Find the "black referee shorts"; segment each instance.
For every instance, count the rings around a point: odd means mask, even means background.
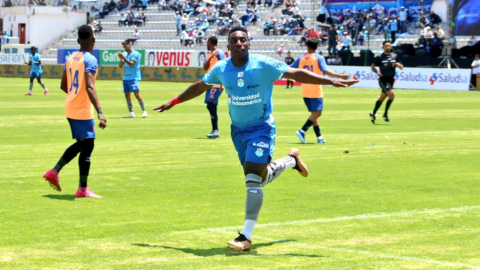
[[[382,90],[385,94],[389,91],[393,89],[394,79],[394,77],[385,77],[383,76],[379,78],[379,85]]]

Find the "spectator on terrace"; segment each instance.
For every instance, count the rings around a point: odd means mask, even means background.
[[[350,50],[350,46],[352,45],[352,40],[350,36],[348,36],[348,32],[345,31],[341,37],[340,38],[340,39],[343,44],[341,50]]]
[[[128,0],[121,0],[118,2],[117,9],[119,11],[120,11],[127,8],[128,6]]]
[[[184,46],[188,46],[188,33],[184,30],[183,30],[180,37],[180,44]]]
[[[182,31],[185,31],[189,21],[188,15],[185,13],[184,13],[181,20],[181,27]]]
[[[115,0],[111,0],[111,2],[109,4],[109,12],[111,12],[115,10],[116,10],[117,4],[113,1]]]
[[[196,44],[198,45],[202,45],[203,39],[205,36],[204,30],[203,32],[201,29],[199,29],[196,34]]]
[[[135,42],[140,38],[140,34],[138,29],[135,29],[134,33],[133,33],[131,38],[127,39],[130,40],[130,41],[133,46]]]
[[[433,26],[441,23],[442,21],[440,17],[432,10],[430,14],[430,19],[432,27]]]
[[[94,33],[98,35],[103,29],[103,24],[102,26],[101,21],[98,21],[98,22],[95,27],[94,32]]]
[[[427,41],[423,35],[421,35],[416,44],[418,47],[415,49],[420,50],[424,50],[426,51],[428,45]]]
[[[264,24],[264,35],[267,35],[268,36],[271,29],[275,29],[275,22],[274,17],[272,17],[265,23]],[[273,33],[274,35],[276,34],[274,33]]]
[[[109,8],[108,3],[105,2],[103,7],[100,13],[99,14],[100,18],[102,18],[102,19],[110,12]]]
[[[431,26],[427,26],[425,30],[425,34],[424,35],[427,40],[428,41],[432,39],[434,35],[433,36],[433,32],[430,27]]]
[[[343,65],[342,59],[341,59],[339,54],[337,54],[339,53],[335,54],[335,57],[331,62],[332,65]]]
[[[438,25],[436,30],[437,30],[438,39],[439,37],[442,41],[445,37],[445,34],[443,29],[440,29],[442,28]]]
[[[432,40],[431,39],[430,49],[430,53],[431,57],[438,57],[442,54],[442,50],[443,44],[440,38],[439,39],[437,33],[434,33],[434,36]]]
[[[127,24],[126,17],[123,12],[121,14],[120,12],[119,19],[118,23],[121,28],[122,24],[123,26],[127,26],[125,25]]]
[[[135,25],[135,19],[136,21],[135,15],[132,10],[128,11],[127,12],[127,22],[129,27],[133,25]],[[132,44],[133,46],[133,43]]]
[[[158,3],[158,10],[161,11],[161,10],[164,11],[168,9],[168,6],[166,0],[159,0]],[[152,4],[154,3],[150,2],[154,0],[148,0],[147,3],[148,4]]]
[[[180,12],[176,11],[174,16],[173,19],[175,21],[176,29],[176,36],[179,36],[181,34],[182,28],[181,26],[182,22],[182,16],[178,13]]]
[[[213,25],[219,18],[216,12],[212,13],[207,19],[207,20],[209,23],[209,24]]]
[[[468,41],[466,46],[471,46],[475,45],[478,41],[475,37],[475,36],[472,32],[471,37],[472,38]]]
[[[335,59],[333,54],[329,53],[327,60],[326,58],[327,64],[331,65],[334,60]]]
[[[140,25],[141,27],[141,25],[145,25],[147,20],[147,17],[143,14],[145,13],[143,13],[139,16],[138,21]]]
[[[362,46],[364,41],[365,41],[365,38],[368,33],[367,28],[364,26],[363,28],[357,36],[356,43],[356,45],[358,45]]]
[[[209,26],[208,20],[205,19],[202,24],[201,24],[199,28],[203,31],[206,32],[208,30]]]
[[[421,27],[419,28],[424,29],[429,23],[423,14],[421,14],[419,19],[418,22],[418,27]]]
[[[276,0],[272,7],[272,10],[282,5],[283,5],[283,0]]]

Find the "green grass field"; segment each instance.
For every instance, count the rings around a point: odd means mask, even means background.
[[[42,177],[43,173],[53,167],[66,148],[73,142],[63,111],[65,94],[59,90],[59,80],[44,80],[51,93],[46,97],[36,83],[33,96],[27,98],[28,79],[0,79],[0,146],[1,152],[0,269],[480,269],[480,186],[479,182],[480,130],[480,92],[396,90],[397,98],[390,111],[390,124],[378,118],[378,125],[371,125],[368,115],[379,93],[378,89],[341,89],[325,88],[325,111],[320,120],[323,136],[329,142],[324,145],[316,144],[313,130],[307,133],[308,145],[301,145],[293,132],[302,126],[308,115],[298,86],[293,90],[275,87],[274,93],[277,134],[275,158],[283,157],[292,146],[300,148],[303,160],[309,165],[310,176],[304,179],[291,169],[265,188],[264,203],[254,235],[254,250],[248,254],[239,254],[226,248],[226,242],[236,237],[236,230],[243,227],[245,191],[244,177],[231,141],[226,97],[222,96],[219,109],[221,139],[209,140],[204,136],[210,131],[210,120],[202,96],[161,114],[152,111],[148,118],[123,119],[127,112],[120,81],[97,81],[97,90],[109,126],[104,130],[97,129],[97,138],[90,171],[89,186],[104,199],[74,199],[78,182],[78,167],[76,158],[61,171],[62,192],[53,191]],[[149,109],[159,105],[185,89],[187,84],[141,82],[141,92]],[[138,117],[140,109],[135,101],[134,106]]]

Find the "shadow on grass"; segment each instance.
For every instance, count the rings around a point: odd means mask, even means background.
[[[75,195],[70,194],[66,194],[58,195],[48,194],[50,195],[45,195],[41,196],[44,197],[57,200],[64,200],[71,201],[75,200]]]
[[[257,244],[253,245],[254,249],[247,253],[240,253],[229,249],[225,247],[217,248],[204,249],[182,248],[168,246],[145,244],[141,243],[137,243],[131,244],[136,246],[154,248],[160,248],[176,250],[202,257],[207,257],[220,255],[231,256],[245,255],[262,256],[283,256],[306,257],[314,257],[312,258],[326,257],[321,255],[301,254],[293,254],[289,253],[285,254],[258,254],[255,249],[262,247],[266,247],[271,246],[275,244],[293,242],[296,240],[282,240],[278,241]]]

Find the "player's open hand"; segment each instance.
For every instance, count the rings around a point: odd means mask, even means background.
[[[163,111],[171,109],[174,106],[169,102],[167,102],[165,103],[159,107],[153,108],[153,110],[155,110],[159,112],[163,112]]]
[[[100,128],[103,129],[107,126],[107,120],[104,118],[99,119],[100,122],[99,125]]]

